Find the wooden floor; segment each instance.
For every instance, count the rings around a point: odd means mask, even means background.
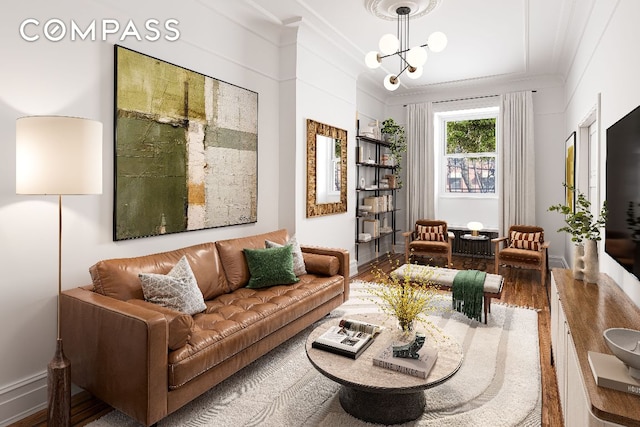
[[[500,271],[505,280],[501,301],[499,302],[538,309],[540,350],[542,385],[542,427],[562,427],[563,423],[561,414],[555,370],[551,363],[550,316],[548,290],[540,286],[540,275],[537,271],[503,267]],[[72,426],[83,426],[109,412],[111,408],[88,394],[83,392],[72,397]],[[494,273],[494,262],[492,258],[477,258],[458,256],[453,256],[453,268],[460,269],[476,269],[490,273]],[[403,261],[399,255],[389,257],[385,256],[367,266],[361,266],[359,274],[351,279],[369,281],[373,279],[371,268],[374,263],[380,270],[389,271]],[[46,413],[42,411],[12,425],[21,427],[46,426]],[[551,277],[547,277],[547,288]],[[432,265],[438,265],[436,260]]]

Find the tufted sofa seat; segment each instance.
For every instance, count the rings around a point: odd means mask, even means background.
[[[245,288],[250,277],[243,248],[263,248],[266,240],[282,244],[290,239],[285,229],[269,233],[197,245],[172,251],[138,257],[103,260],[89,268],[94,284],[64,291],[61,297],[61,331],[66,353],[72,364],[72,382],[145,425],[151,425],[173,412],[327,314],[348,299],[348,252],[338,249],[302,247],[307,274],[300,276],[297,283],[257,289]],[[182,256],[186,256],[205,300],[206,309],[192,316],[145,301],[138,276],[141,272],[166,274]]]

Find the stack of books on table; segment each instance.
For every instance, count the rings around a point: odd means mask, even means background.
[[[423,346],[418,352],[420,358],[416,359],[399,357],[394,357],[392,348],[393,344],[390,342],[378,355],[373,358],[373,365],[421,378],[426,378],[436,362],[438,355],[438,350],[426,343]]]
[[[614,355],[600,353],[592,351],[588,351],[588,359],[596,385],[603,387],[621,391],[632,394],[640,395],[640,380],[630,376],[628,367]]]
[[[381,332],[383,328],[379,325],[348,319],[342,319],[338,326],[332,326],[318,338],[312,342],[312,347],[356,359],[372,344],[375,336]]]

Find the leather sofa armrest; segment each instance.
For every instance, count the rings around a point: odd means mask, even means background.
[[[164,314],[80,288],[63,291],[60,297],[60,325],[65,354],[71,362],[72,382],[85,389],[107,403],[132,417],[151,425],[167,415],[168,375],[168,326]]]
[[[344,301],[348,301],[350,287],[349,272],[350,267],[349,260],[349,252],[344,249],[309,246],[301,246],[302,252],[335,256],[339,260],[340,266],[338,272],[344,279]]]

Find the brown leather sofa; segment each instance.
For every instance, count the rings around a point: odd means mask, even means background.
[[[172,251],[145,256],[100,261],[90,268],[94,284],[64,291],[61,296],[61,333],[66,355],[71,360],[72,382],[147,426],[157,422],[290,338],[346,301],[349,294],[349,254],[345,250],[302,246],[307,274],[301,276],[298,283],[258,289],[246,288],[249,272],[243,252],[244,248],[264,248],[266,239],[283,245],[289,238],[285,229],[247,237],[200,244]],[[166,274],[184,254],[187,258],[204,297],[207,310],[191,316],[145,301],[138,276],[140,272]]]

